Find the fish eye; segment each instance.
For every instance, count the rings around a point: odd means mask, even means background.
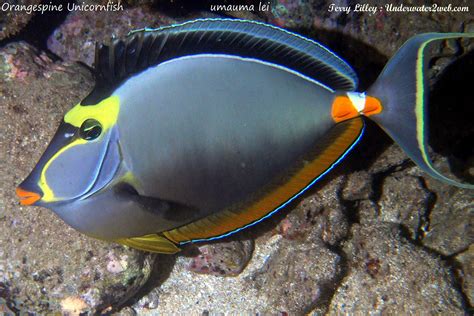
[[[102,127],[100,123],[97,120],[93,119],[86,119],[82,124],[79,130],[80,137],[86,140],[92,140],[96,139],[100,135],[102,131]]]

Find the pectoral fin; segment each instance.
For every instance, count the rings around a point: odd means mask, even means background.
[[[132,202],[136,207],[135,211],[136,219],[144,214],[151,216],[156,223],[152,223],[153,221],[142,222],[141,227],[143,228],[142,232],[156,231],[158,233],[146,233],[141,236],[137,233],[138,236],[134,237],[118,238],[114,239],[115,242],[140,250],[149,252],[158,253],[174,254],[181,250],[178,246],[160,233],[159,232],[166,230],[170,228],[186,224],[193,220],[199,215],[196,209],[170,201],[162,200],[157,198],[139,195],[131,184],[125,183],[117,189],[122,197]]]

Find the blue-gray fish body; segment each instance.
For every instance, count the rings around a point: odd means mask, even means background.
[[[357,86],[357,78],[350,67],[327,49],[314,42],[283,30],[253,22],[236,20],[200,20],[173,27],[135,32],[127,39],[98,49],[96,61],[98,83],[95,90],[82,102],[66,114],[55,138],[32,173],[16,190],[23,204],[36,204],[51,208],[69,224],[80,231],[97,238],[116,241],[143,250],[172,253],[179,250],[178,246],[187,242],[219,238],[254,224],[282,208],[335,166],[359,140],[363,130],[361,115],[379,117],[377,122],[391,134],[421,167],[435,177],[458,185],[470,187],[445,178],[433,169],[426,154],[423,125],[423,105],[411,95],[416,114],[407,114],[407,120],[416,122],[402,133],[393,130],[395,115],[382,114],[384,104],[397,104],[397,98],[386,79],[392,76],[391,65],[372,88],[374,94],[370,96],[352,91]],[[451,37],[461,37],[465,34],[434,34],[405,49],[417,54],[428,41]],[[420,88],[417,76],[407,80],[418,94]],[[413,67],[419,72],[423,62],[415,60]]]
[[[119,117],[119,128],[125,163],[141,183],[139,193],[148,196],[159,196],[166,200],[177,201],[211,213],[244,200],[290,166],[314,147],[316,140],[332,126],[332,119],[327,107],[334,97],[332,92],[308,79],[284,69],[256,61],[228,56],[199,55],[177,59],[164,63],[133,78],[120,87],[116,93],[125,105]]]

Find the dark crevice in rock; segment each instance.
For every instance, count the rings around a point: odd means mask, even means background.
[[[473,315],[474,308],[469,302],[468,295],[464,291],[462,286],[463,280],[463,276],[457,271],[462,271],[462,266],[454,257],[450,256],[443,259],[446,264],[450,267],[450,271],[453,279],[453,286],[460,294],[462,298],[462,307],[466,310],[468,315]]]
[[[474,89],[472,89],[472,81],[465,79],[474,77],[474,51],[471,51],[448,65],[436,79],[436,83],[432,86],[432,91],[429,96],[429,124],[430,144],[436,152],[448,157],[450,168],[455,175],[468,182],[474,182],[473,176],[467,171],[474,161],[474,148],[472,145],[472,141],[474,133],[474,126],[472,122],[474,111],[472,104],[474,97]]]
[[[425,179],[419,176],[419,181],[423,189],[428,193],[428,197],[425,202],[426,202],[425,210],[424,211],[420,218],[420,224],[417,230],[416,235],[416,241],[421,243],[424,237],[426,232],[430,230],[430,219],[431,213],[435,206],[437,199],[437,195],[432,191],[428,189]]]
[[[350,269],[350,260],[343,248],[344,243],[352,239],[351,229],[352,225],[360,223],[359,204],[365,199],[351,200],[343,198],[343,189],[346,183],[341,183],[336,194],[339,201],[343,207],[343,215],[347,218],[349,226],[348,229],[348,234],[335,245],[331,245],[327,243],[324,244],[329,250],[337,254],[341,259],[339,263],[340,270],[333,283],[323,287],[326,289],[321,300],[307,311],[308,313],[318,307],[326,309],[329,305],[337,290],[342,284],[349,273]],[[394,173],[408,168],[414,164],[409,159],[405,159],[401,163],[392,166],[378,173],[374,173],[371,180],[373,190],[369,199],[376,208],[382,195],[383,183],[384,179]],[[366,163],[367,163],[367,159],[362,159]],[[373,156],[380,156],[374,153]]]
[[[415,246],[420,246],[420,243],[419,243],[411,237],[410,231],[407,227],[400,223],[398,226],[400,236],[402,237],[411,243],[417,245]]]
[[[114,312],[118,311],[126,307],[130,307],[130,308],[142,298],[147,295],[167,280],[172,271],[176,261],[177,255],[157,254],[153,264],[151,273],[148,279],[143,286],[130,296],[115,306],[114,307]]]
[[[383,191],[383,183],[386,178],[395,172],[401,171],[407,169],[415,164],[409,159],[405,159],[400,163],[392,166],[382,171],[372,174],[372,186],[373,190],[369,200],[372,201],[378,210],[378,203],[382,197]]]
[[[463,275],[462,270],[463,272],[463,265],[455,258],[460,254],[468,249],[466,248],[459,252],[446,257],[445,261],[452,269],[453,277],[455,281],[454,284],[456,289],[461,293],[463,301],[463,306],[468,313],[466,314],[470,315],[474,315],[474,306],[470,305],[470,300],[467,293],[465,293],[462,285],[464,281],[463,279],[467,277]]]
[[[412,244],[417,247],[421,248],[432,255],[440,258],[443,263],[449,268],[449,273],[452,280],[452,285],[455,290],[460,293],[461,297],[462,308],[466,310],[472,310],[473,308],[469,303],[467,295],[462,288],[462,276],[458,275],[455,270],[462,269],[461,265],[455,260],[454,255],[446,256],[431,248],[427,247],[420,241],[411,239],[409,233],[406,228],[400,225],[400,235],[408,242]]]
[[[443,256],[447,259],[445,260],[455,260],[456,257],[461,254],[467,251],[468,251],[469,247],[470,246],[467,246],[463,248],[454,253],[453,253],[450,255]]]
[[[413,239],[411,236],[409,229],[402,224],[399,224],[400,235],[409,242],[414,245],[422,248],[428,252],[445,260],[448,258],[435,250],[427,247],[422,243],[422,237]],[[424,189],[431,193],[429,198],[427,199],[425,211],[423,215],[425,218],[426,222],[423,222],[428,225],[428,226],[420,225],[417,235],[423,236],[425,227],[429,228],[429,217],[432,210],[436,201],[436,195],[432,192],[427,189],[426,185],[423,180],[423,178],[419,177]],[[374,184],[374,192],[376,191],[375,188],[380,191],[383,184],[383,180],[388,176],[395,171],[400,171],[395,169],[402,167],[401,171],[406,168],[405,163],[406,165],[407,161],[405,161],[399,165],[391,167],[387,170],[374,175],[377,181],[377,185]],[[373,198],[369,199],[372,200],[376,205],[378,200],[379,199]]]
[[[4,299],[7,306],[11,311],[15,313],[15,315],[19,315],[21,311],[17,309],[14,300],[15,295],[12,294],[10,290],[10,285],[11,284],[7,283],[0,282],[0,298]]]
[[[346,253],[343,249],[343,244],[352,239],[351,233],[350,233],[352,224],[359,222],[358,213],[358,201],[347,200],[342,197],[344,184],[344,181],[337,189],[336,195],[343,207],[343,213],[346,217],[349,225],[346,236],[338,241],[334,246],[328,243],[324,243],[324,246],[331,251],[339,256],[340,260],[338,263],[339,270],[332,282],[327,284],[322,284],[321,287],[323,289],[322,293],[323,293],[317,303],[309,307],[304,313],[309,314],[313,309],[319,308],[327,310],[337,290],[342,284],[349,272],[350,268],[350,261]]]
[[[348,200],[343,198],[342,196],[343,186],[341,186],[337,193],[338,200],[339,200],[343,207],[343,212],[351,226],[354,223],[360,223],[359,213],[358,209],[359,203],[360,200]]]
[[[312,311],[317,308],[323,309],[327,311],[334,296],[337,290],[342,284],[349,272],[350,263],[348,258],[342,247],[343,242],[350,239],[346,238],[340,241],[338,245],[334,245],[324,244],[328,249],[339,256],[340,260],[338,263],[339,270],[334,279],[329,282],[324,283],[320,285],[321,290],[321,294],[317,302],[308,307],[304,312],[304,314],[308,314]]]
[[[114,301],[117,294],[117,293],[121,293],[124,296],[127,290],[125,286],[121,284],[114,284],[109,287],[112,291],[109,293],[102,294],[100,299],[103,303],[96,308],[98,312],[95,314],[106,315],[110,315],[114,310],[109,307],[111,306],[119,306],[120,304]]]
[[[343,174],[349,174],[355,171],[370,171],[371,168],[389,147],[393,144],[393,140],[373,121],[367,118],[364,118],[365,126],[365,130],[364,134],[359,142],[344,159],[341,163],[341,167],[338,168],[330,173],[338,175]]]
[[[449,256],[445,256],[436,251],[425,246],[422,242],[425,232],[429,230],[431,213],[437,201],[437,195],[432,191],[427,188],[424,178],[418,177],[422,187],[428,194],[425,206],[421,216],[420,223],[416,232],[416,238],[413,239],[408,228],[401,224],[399,225],[400,235],[408,242],[416,246],[421,248],[439,258],[449,267],[453,286],[461,294],[463,308],[468,311],[472,311],[473,307],[469,303],[467,295],[463,292],[462,285],[462,276],[455,272],[462,269],[461,265],[455,259],[456,254]],[[404,170],[414,165],[408,158],[400,163],[392,166],[380,172],[372,174],[372,186],[373,190],[369,199],[378,210],[378,201],[382,198],[384,180],[393,173]],[[342,199],[342,194],[338,191],[338,198],[345,208],[345,214],[347,217],[350,225],[359,222],[358,207],[360,200],[351,201]],[[331,250],[337,253],[343,260],[341,266],[343,270],[339,276],[342,276],[336,286],[339,287],[346,274],[347,276],[349,266],[348,259],[342,249],[339,247],[332,247]],[[344,240],[350,240],[352,236],[347,236]]]
[[[341,271],[334,280],[326,282],[322,282],[318,285],[321,290],[321,294],[318,299],[317,303],[311,305],[301,312],[303,313],[301,314],[308,315],[316,309],[327,311],[330,305],[331,301],[340,285],[341,285],[347,273]],[[348,266],[347,262],[341,262],[341,266],[342,265]],[[345,260],[340,261],[346,261]]]
[[[65,1],[61,0],[51,0],[46,3],[56,5],[62,4],[64,10],[60,11],[54,10],[47,11],[42,14],[38,12],[34,15],[28,23],[16,36],[0,41],[0,48],[12,42],[24,41],[44,51],[48,51],[47,44],[47,39],[54,31],[66,18],[69,12],[67,8],[68,3],[73,3],[76,1],[68,0]]]
[[[344,181],[338,188],[337,192],[336,193],[337,199],[339,200],[343,207],[343,212],[347,219],[348,219],[349,225],[352,225],[354,223],[359,223],[359,204],[360,200],[349,200],[344,198],[343,195],[343,189],[345,185]],[[347,236],[346,236],[343,241],[347,240]],[[349,227],[348,231],[350,231],[350,227]],[[347,181],[347,177],[345,180]]]
[[[439,258],[443,262],[445,266],[449,268],[449,275],[451,279],[451,284],[456,291],[461,295],[461,300],[462,308],[467,311],[472,311],[473,307],[469,303],[468,297],[464,292],[462,288],[462,276],[455,273],[463,268],[461,266],[454,257],[455,255],[446,256],[433,249],[426,247],[419,239],[415,240],[411,238],[410,231],[404,226],[402,224],[398,225],[400,236],[404,241],[413,245],[418,248],[422,249],[431,255]]]

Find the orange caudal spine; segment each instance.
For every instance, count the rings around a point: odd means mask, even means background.
[[[376,97],[367,96],[365,102],[365,106],[363,112],[364,116],[369,116],[381,113],[383,109],[383,107],[379,99],[375,98]]]
[[[336,95],[333,101],[332,106],[331,114],[334,121],[338,123],[361,115],[368,116],[374,115],[380,113],[383,108],[381,103],[376,97],[367,96],[363,93],[352,92],[348,92],[340,95]]]

